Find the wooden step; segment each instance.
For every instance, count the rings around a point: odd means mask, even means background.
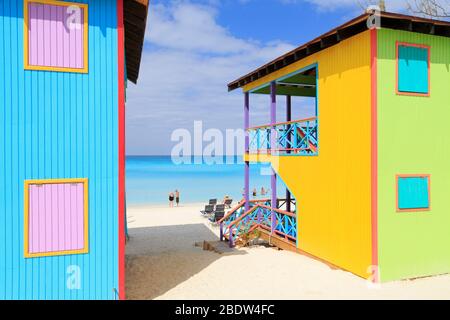
[[[296,243],[292,241],[290,241],[278,235],[273,235],[267,230],[259,226],[254,226],[256,227],[251,229],[251,232],[255,230],[256,228],[259,232],[260,236],[259,238],[280,249],[294,252],[298,252],[297,248],[296,247]],[[229,240],[228,235],[224,235],[224,239],[228,242]],[[236,238],[235,241],[237,240]]]
[[[320,262],[328,266],[331,270],[336,270],[340,269],[340,268],[325,260],[308,253],[302,250],[297,248],[296,243],[293,242],[276,235],[275,236],[271,236],[270,232],[264,229],[258,228],[261,229],[261,239],[269,242],[273,245],[283,250],[294,252],[315,260]]]
[[[311,254],[300,249],[298,249],[296,243],[288,240],[284,238],[277,235],[271,235],[271,232],[264,228],[258,227],[258,229],[260,232],[260,239],[267,242],[272,245],[282,250],[284,250],[297,253],[325,264],[332,270],[336,270],[341,269],[336,266],[325,260]],[[227,237],[224,238],[228,241]]]
[[[260,238],[268,242],[272,245],[277,247],[280,249],[295,252],[297,252],[296,243],[293,242],[281,237],[277,235],[273,235],[268,231],[264,229],[259,227],[258,229],[260,232]]]

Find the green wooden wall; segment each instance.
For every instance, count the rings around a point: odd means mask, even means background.
[[[381,281],[386,281],[432,275],[450,272],[450,38],[440,37],[396,30],[383,29],[378,32],[378,171],[379,178],[378,185],[379,262]],[[431,97],[402,96],[396,94],[396,41],[427,45],[431,46]],[[431,210],[424,212],[396,212],[396,174],[431,174]]]

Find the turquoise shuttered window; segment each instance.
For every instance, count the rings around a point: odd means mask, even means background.
[[[426,210],[430,208],[430,176],[399,176],[397,179],[397,205],[399,211],[403,211]]]
[[[398,54],[398,71],[397,69],[398,77],[397,89],[400,94],[408,94],[428,95],[430,86],[429,67],[430,51],[429,47],[405,44],[398,43],[397,46]]]

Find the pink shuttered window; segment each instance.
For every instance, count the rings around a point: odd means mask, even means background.
[[[87,27],[87,5],[57,1],[45,0],[25,0],[25,68],[33,70],[42,70],[86,73],[88,64],[87,57]]]
[[[76,179],[72,180],[25,181],[25,257],[32,257],[83,253],[87,253],[87,224],[88,196],[87,189],[88,187],[86,179]]]

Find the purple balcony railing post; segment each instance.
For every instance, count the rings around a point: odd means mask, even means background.
[[[276,132],[275,128],[276,120],[276,111],[277,107],[276,92],[276,82],[271,82],[271,87],[270,93],[271,99],[271,154],[276,156],[276,148],[277,150],[276,141]],[[276,214],[274,210],[277,208],[277,176],[275,171],[272,167],[271,184],[272,195],[271,198],[271,230],[273,234],[276,227]]]
[[[249,125],[249,109],[250,105],[249,100],[249,92],[245,92],[244,114],[244,119],[245,141],[245,152],[248,156],[250,147],[249,142],[249,131],[248,133]],[[245,161],[245,172],[244,177],[245,175],[244,188],[245,211],[246,213],[250,208],[250,201],[249,197],[250,193],[249,187],[250,189],[250,165],[249,161]]]
[[[277,147],[277,141],[275,123],[276,125],[276,111],[277,107],[276,96],[276,82],[271,82],[270,89],[271,104],[270,113],[271,121],[270,142],[271,154],[275,154]]]
[[[244,119],[245,139],[245,152],[249,152],[249,131],[248,133],[249,125],[249,93],[247,92],[245,92],[244,97]]]
[[[271,181],[271,187],[272,191],[271,204],[272,211],[271,212],[271,230],[273,234],[275,230],[277,223],[276,218],[276,214],[275,209],[277,209],[277,176],[275,172],[275,171],[272,172]]]
[[[220,241],[223,241],[224,240],[223,227],[223,223],[220,223]]]
[[[292,100],[290,95],[286,96],[286,121],[291,123],[292,119]],[[286,188],[286,211],[290,212],[291,210],[291,194],[288,188]],[[291,130],[292,128],[290,124],[288,124],[287,129],[289,133],[287,138],[288,140],[288,144],[289,148],[293,148],[292,143],[292,132]],[[292,152],[288,149],[287,154],[289,154]]]
[[[234,227],[232,225],[229,229],[229,247],[232,248],[234,247],[234,240],[233,231]]]

